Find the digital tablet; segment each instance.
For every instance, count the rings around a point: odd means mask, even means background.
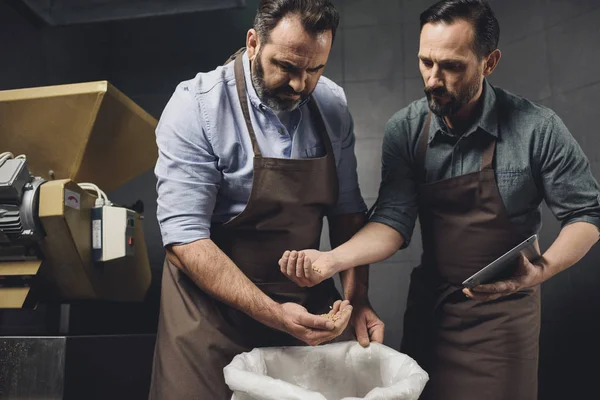
[[[492,282],[496,280],[500,277],[508,277],[507,273],[511,267],[514,267],[514,261],[517,260],[521,253],[531,262],[533,262],[538,259],[540,255],[536,246],[536,242],[538,238],[536,233],[497,259],[464,281],[463,286],[470,289],[481,284]]]

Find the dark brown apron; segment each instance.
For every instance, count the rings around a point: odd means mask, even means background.
[[[253,183],[248,204],[242,213],[226,223],[211,226],[211,238],[262,291],[279,303],[292,302],[301,304],[314,314],[327,313],[333,302],[340,298],[331,278],[312,288],[301,288],[280,272],[278,261],[284,251],[290,249],[319,248],[323,217],[326,209],[338,201],[338,181],[332,147],[321,113],[313,97],[308,103],[311,115],[327,151],[326,156],[312,159],[283,159],[262,157],[250,119],[241,52],[235,54],[234,67],[239,98],[254,151]],[[245,314],[212,298],[195,285],[188,277],[166,259],[163,272],[161,306],[150,399],[186,400],[191,399],[222,400],[231,398],[231,393],[224,381],[223,369],[238,354],[256,347],[294,345],[304,344],[289,335],[262,325]]]
[[[407,306],[402,351],[413,357],[431,376],[421,398],[431,400],[535,400],[537,395],[538,348],[540,324],[540,287],[528,289],[494,301],[484,302],[468,299],[461,291],[461,282],[526,238],[517,232],[509,219],[497,186],[493,164],[496,141],[491,139],[483,153],[481,171],[429,183],[419,185],[419,212],[423,241],[423,264],[412,272]],[[425,162],[431,117],[431,113],[427,118],[418,146],[416,158],[417,174],[421,175],[421,182],[425,182]]]

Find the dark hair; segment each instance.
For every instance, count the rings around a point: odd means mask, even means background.
[[[339,24],[339,14],[330,0],[261,0],[259,4],[257,13],[254,22],[254,28],[258,33],[259,37],[266,42],[268,42],[270,32],[274,29],[281,19],[290,14],[298,14],[300,17],[305,30],[310,33],[315,34],[330,30],[332,33],[332,42],[335,37],[336,31]]]
[[[450,24],[459,19],[465,20],[473,26],[475,35],[474,39],[473,48],[474,52],[480,59],[488,55],[498,47],[500,31],[499,24],[490,6],[486,1],[478,0],[442,0],[429,8],[420,15],[420,25],[422,29],[425,24],[430,23],[443,22]]]

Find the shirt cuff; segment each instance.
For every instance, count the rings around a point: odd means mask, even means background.
[[[368,222],[374,222],[383,224],[388,226],[394,229],[400,233],[403,239],[403,244],[400,248],[400,250],[406,248],[410,244],[412,233],[412,229],[408,223],[410,221],[401,221],[387,217],[387,216],[375,213],[369,220]]]
[[[595,225],[600,231],[600,216],[581,215],[583,216],[580,216],[569,219],[562,221],[562,227],[564,227],[570,224],[578,222],[586,222]]]
[[[193,228],[189,227],[185,228],[176,225],[172,226],[169,224],[161,224],[161,231],[162,240],[164,248],[170,245],[184,245],[203,239],[210,239],[210,230],[202,228]]]

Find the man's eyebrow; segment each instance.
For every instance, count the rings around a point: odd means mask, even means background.
[[[292,63],[292,62],[275,58],[272,58],[274,62],[283,66],[287,68],[296,69],[300,69],[299,67]],[[317,71],[325,67],[325,64],[321,64],[316,67],[312,68],[308,68],[309,71]]]

